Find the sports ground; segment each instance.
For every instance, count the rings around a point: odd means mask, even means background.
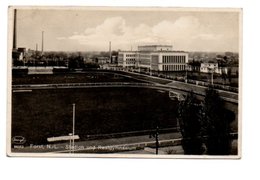
[[[86,140],[90,137],[97,135],[119,133],[145,130],[149,135],[149,130],[154,130],[158,124],[160,128],[175,128],[177,125],[176,117],[177,111],[177,101],[174,101],[169,98],[168,92],[145,88],[117,87],[96,87],[94,88],[58,89],[33,89],[32,91],[18,92],[12,92],[12,137],[21,136],[26,138],[26,145],[35,144],[47,144],[47,137],[65,136],[72,132],[72,104],[76,103],[75,130],[75,134],[79,135],[80,140]],[[107,82],[142,82],[138,80],[112,73],[98,73],[93,72],[81,74],[63,74],[41,75],[28,75],[13,77],[13,84],[17,85],[20,84],[69,83]]]

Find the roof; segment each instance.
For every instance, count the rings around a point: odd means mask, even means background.
[[[119,51],[119,52],[126,53],[159,53],[157,52],[161,53],[159,52],[172,53],[189,53],[185,51],[178,51],[168,50],[164,50],[150,51],[121,51],[123,50]]]
[[[172,47],[172,45],[140,45],[137,47]]]

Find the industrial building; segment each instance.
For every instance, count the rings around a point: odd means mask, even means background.
[[[124,68],[137,69],[141,71],[168,71],[166,72],[175,71],[185,71],[186,69],[186,65],[188,62],[188,53],[183,51],[173,51],[171,45],[144,45],[142,46],[138,46],[138,50],[136,51],[119,51],[118,54],[118,65]]]

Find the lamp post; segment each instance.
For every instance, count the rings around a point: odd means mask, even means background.
[[[216,68],[214,67],[208,67],[208,70],[211,74],[211,85],[214,85],[214,73]]]
[[[187,80],[188,77],[187,74],[188,66],[186,63],[185,67],[186,73],[185,77],[186,75],[185,79],[185,83],[187,83],[188,78]]]
[[[70,152],[69,150],[70,154],[72,150],[72,133],[69,133],[70,138],[69,142],[70,144],[69,148]]]
[[[211,69],[211,85],[214,85],[214,73],[216,69],[215,67]]]
[[[213,72],[212,70],[211,75],[211,85],[213,85],[214,84],[213,79],[214,70]]]
[[[156,141],[156,154],[158,154],[159,144],[159,128],[157,124],[155,137]]]
[[[156,155],[158,155],[159,143],[159,127],[157,124],[155,132],[150,134],[149,138],[150,138],[154,137],[155,139],[155,145],[156,151]]]
[[[73,138],[75,134],[75,103],[71,104],[73,105],[73,122],[72,133]],[[74,137],[72,140],[72,151],[74,154]]]

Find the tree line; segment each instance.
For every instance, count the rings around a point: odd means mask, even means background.
[[[180,128],[181,133],[183,138],[181,143],[185,154],[194,155],[206,154],[211,155],[229,155],[231,152],[231,148],[232,138],[230,134],[231,130],[231,122],[235,119],[235,115],[232,111],[228,110],[224,107],[224,102],[221,98],[216,90],[211,87],[206,88],[206,93],[204,101],[199,101],[195,95],[192,91],[186,96],[185,100],[180,102],[178,108],[178,120]]]

